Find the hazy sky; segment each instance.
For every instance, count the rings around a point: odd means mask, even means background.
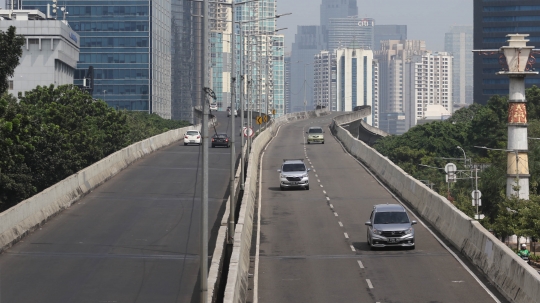
[[[454,25],[473,25],[473,0],[452,0],[448,1],[436,0],[357,0],[360,17],[374,18],[377,25],[392,24],[407,25],[407,34],[409,40],[425,40],[427,49],[434,51],[444,51],[444,34]],[[278,14],[285,13],[292,13],[292,15],[281,17],[278,21],[278,28],[289,28],[279,32],[285,34],[286,46],[286,51],[290,52],[292,44],[298,25],[320,25],[320,5],[323,0],[277,0]]]

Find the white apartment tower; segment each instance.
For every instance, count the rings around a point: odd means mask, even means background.
[[[337,111],[351,111],[358,106],[368,105],[373,107],[373,51],[359,48],[346,48],[336,50],[337,74]],[[372,117],[368,117],[366,122],[372,126],[373,121]]]
[[[336,111],[337,107],[336,76],[336,65],[335,52],[325,50],[314,56],[314,106],[328,108],[332,111]]]
[[[452,112],[452,72],[453,58],[450,54],[445,52],[435,53],[426,52],[420,56],[414,56],[411,62],[411,70],[414,74],[412,83],[410,88],[414,90],[412,108],[406,111],[407,120],[411,122],[408,128],[412,127],[418,124],[418,120],[427,119],[428,106],[435,107],[431,105],[439,105],[442,107],[440,113],[442,119]]]

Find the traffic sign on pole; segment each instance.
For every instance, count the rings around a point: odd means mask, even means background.
[[[243,127],[243,131],[244,137],[252,137],[254,134],[254,132],[252,128],[250,127]]]

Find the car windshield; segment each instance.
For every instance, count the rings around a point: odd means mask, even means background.
[[[405,223],[409,223],[409,219],[406,213],[407,212],[376,212],[374,220],[374,224],[394,224]]]
[[[317,129],[309,129],[309,133],[323,133],[323,130],[319,128],[315,128]]]
[[[285,172],[303,171],[305,171],[305,165],[301,163],[297,163],[299,164],[284,164],[283,167],[282,171]]]
[[[192,136],[197,135],[198,135],[198,131],[188,131],[187,134],[188,135]]]

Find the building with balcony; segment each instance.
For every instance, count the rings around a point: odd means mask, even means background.
[[[332,112],[337,110],[337,102],[336,79],[337,75],[336,56],[334,51],[321,51],[319,54],[315,55],[314,60],[314,103],[317,107],[329,108]]]

